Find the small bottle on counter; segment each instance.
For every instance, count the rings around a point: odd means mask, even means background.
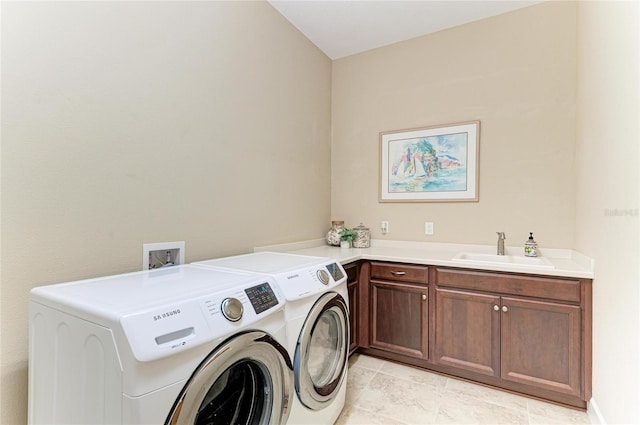
[[[524,252],[525,256],[532,257],[536,257],[537,255],[537,244],[533,237],[532,231],[531,233],[530,231],[530,235],[524,246]]]

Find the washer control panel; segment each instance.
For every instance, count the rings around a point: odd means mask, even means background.
[[[271,287],[267,281],[265,283],[246,289],[245,292],[248,297],[250,302],[253,307],[256,314],[258,314],[278,304],[278,300]]]
[[[168,356],[177,351],[185,350],[234,332],[240,327],[247,327],[272,314],[282,314],[285,300],[274,282],[266,279],[254,279],[248,285],[228,288],[210,293],[187,298],[121,317],[120,322],[134,356],[139,361],[150,361]]]

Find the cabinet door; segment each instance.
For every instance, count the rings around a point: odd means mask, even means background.
[[[581,362],[581,314],[580,307],[570,305],[503,297],[501,313],[502,329],[502,349],[501,379],[521,383],[572,395],[580,395],[581,391],[580,366]]]
[[[360,273],[360,263],[356,262],[357,263],[351,263],[344,266],[347,276],[347,285],[349,301],[350,336],[350,345],[349,350],[351,354],[358,346],[357,344],[358,340],[358,326],[359,308],[358,310],[359,299],[358,282]]]
[[[358,288],[357,283],[353,283],[348,285],[349,307],[350,331],[350,342],[349,353],[353,352],[357,347],[357,343],[358,339],[357,337],[358,323]]]
[[[439,364],[450,366],[490,376],[498,376],[500,364],[500,297],[492,295],[474,293],[465,291],[450,290],[437,288],[435,305],[436,313],[434,361]]]
[[[370,286],[371,296],[371,330],[370,347],[376,348],[423,359],[427,359],[428,317],[427,286],[422,286],[390,282],[372,281]]]

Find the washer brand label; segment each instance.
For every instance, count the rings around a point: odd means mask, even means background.
[[[156,321],[161,320],[173,316],[181,314],[181,310],[179,309],[174,309],[176,310],[172,310],[161,313],[153,316],[155,322]]]
[[[299,275],[298,274],[294,274],[294,275],[287,276],[287,279],[293,279],[299,277]]]

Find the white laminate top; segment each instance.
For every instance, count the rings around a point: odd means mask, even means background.
[[[566,249],[538,249],[539,254],[550,261],[554,268],[538,268],[512,264],[483,264],[472,262],[467,263],[453,260],[454,256],[461,252],[495,254],[496,247],[491,245],[477,245],[400,241],[372,240],[370,248],[342,248],[327,245],[323,239],[255,248],[255,251],[275,251],[331,258],[343,264],[362,259],[367,260],[390,261],[409,263],[472,269],[513,272],[543,275],[594,279],[593,260],[575,251]],[[523,247],[506,247],[507,255],[524,256]]]

